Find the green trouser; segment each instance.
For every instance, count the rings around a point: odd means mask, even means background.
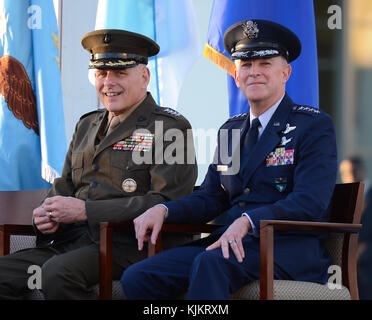
[[[19,251],[0,258],[0,299],[22,299],[26,294],[30,292],[30,286],[37,285],[37,268],[39,267],[41,278],[41,289],[46,299],[97,299],[98,297],[92,287],[99,282],[99,245],[91,240],[86,233],[76,240],[42,248],[32,248]],[[119,245],[113,245],[113,279],[120,279],[124,269],[133,263],[146,257],[146,251],[139,252],[135,246],[121,244]],[[37,266],[30,268],[30,266]]]

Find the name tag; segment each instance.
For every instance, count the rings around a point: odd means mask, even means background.
[[[223,172],[228,171],[228,166],[226,165],[217,165],[217,171],[219,172]]]

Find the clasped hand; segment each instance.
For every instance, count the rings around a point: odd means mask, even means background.
[[[73,223],[79,221],[85,221],[87,218],[85,208],[85,201],[71,197],[56,196],[45,199],[44,203],[33,211],[33,217],[35,226],[44,234],[48,234],[55,233],[59,227],[59,223],[67,223],[65,224]]]

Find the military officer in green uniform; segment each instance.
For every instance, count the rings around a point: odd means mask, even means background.
[[[92,287],[99,282],[99,222],[131,221],[144,211],[158,203],[178,198],[192,192],[197,175],[196,163],[187,164],[187,155],[194,154],[193,143],[187,141],[187,131],[191,129],[189,122],[182,115],[171,109],[158,106],[147,89],[150,78],[150,72],[146,65],[149,57],[156,55],[160,47],[152,40],[142,35],[122,30],[98,30],[86,34],[82,40],[83,47],[91,53],[90,67],[95,69],[95,81],[97,93],[105,109],[91,112],[82,116],[77,124],[66,158],[62,176],[56,179],[42,204],[33,211],[33,222],[37,237],[37,247],[25,250],[0,258],[0,298],[21,298],[28,290],[28,269],[31,264],[41,266],[42,282],[42,292],[47,299],[84,299],[97,298]],[[113,277],[119,279],[124,269],[133,263],[145,258],[145,254],[137,251],[137,244],[133,231],[114,233],[113,257]],[[175,141],[162,138],[169,129],[181,133]],[[187,239],[174,238],[167,241],[175,245]]]

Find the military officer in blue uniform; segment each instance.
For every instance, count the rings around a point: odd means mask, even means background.
[[[284,89],[291,72],[289,63],[300,55],[302,43],[294,33],[281,25],[266,20],[247,20],[231,26],[224,35],[224,44],[236,65],[235,81],[250,103],[250,112],[230,118],[220,129],[215,162],[211,164],[200,189],[185,197],[153,207],[134,220],[139,249],[142,249],[144,240],[155,242],[163,221],[171,223],[205,223],[227,211],[227,225],[208,236],[190,244],[168,250],[133,265],[124,272],[121,281],[126,297],[130,299],[159,299],[170,298],[188,292],[188,299],[226,299],[245,284],[260,277],[259,260],[259,226],[262,219],[317,221],[327,221],[329,204],[336,180],[337,168],[336,140],[332,120],[327,114],[313,107],[295,104]],[[318,233],[306,233],[284,232],[276,235],[274,249],[275,255],[274,278],[325,283],[330,260]],[[235,155],[228,161],[224,155],[230,148]],[[238,132],[241,143],[234,142],[234,132]],[[222,136],[228,134],[228,145],[223,144]]]

